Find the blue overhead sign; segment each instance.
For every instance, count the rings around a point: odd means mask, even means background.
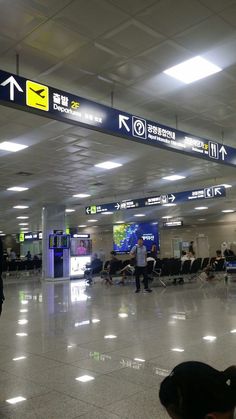
[[[214,140],[210,141],[158,123],[94,102],[64,91],[0,70],[0,102],[8,106],[12,106],[25,111],[32,112],[54,119],[74,124],[91,129],[101,131],[113,135],[129,139],[141,143],[192,156],[193,157],[206,159],[213,162],[236,166],[236,149],[232,147],[221,144]]]
[[[147,207],[173,204],[177,204],[194,201],[201,199],[221,198],[226,196],[226,190],[224,186],[215,186],[211,187],[203,188],[196,190],[188,191],[172,193],[168,194],[163,194],[156,196],[123,201],[105,204],[95,205],[89,206],[85,208],[85,214],[90,215],[105,213],[110,212],[116,212],[120,210],[135,209]]]

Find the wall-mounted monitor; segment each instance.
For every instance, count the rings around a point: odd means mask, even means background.
[[[145,246],[149,252],[154,243],[159,251],[159,241],[158,224],[150,223],[142,223],[134,224],[121,224],[113,226],[113,250],[119,253],[126,253],[130,252],[133,246],[137,244],[139,238],[142,237],[144,241]]]
[[[71,256],[84,256],[91,255],[92,251],[92,240],[88,239],[89,238],[74,237],[72,238],[71,239],[70,252]]]

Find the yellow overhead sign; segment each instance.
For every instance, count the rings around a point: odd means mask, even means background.
[[[47,86],[28,80],[26,82],[26,104],[31,107],[38,109],[44,110],[45,111],[49,111],[49,89]]]

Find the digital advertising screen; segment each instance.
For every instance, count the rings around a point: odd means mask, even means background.
[[[92,240],[88,239],[75,238],[71,238],[70,252],[71,256],[84,256],[91,255],[92,251]]]
[[[113,226],[113,250],[119,253],[125,253],[130,252],[133,246],[137,244],[139,238],[142,237],[144,241],[145,246],[149,252],[154,243],[159,251],[159,243],[158,224],[146,223],[141,223],[139,224],[122,224]]]

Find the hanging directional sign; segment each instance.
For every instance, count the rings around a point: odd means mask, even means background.
[[[236,166],[236,149],[232,147],[220,144],[216,141],[210,141],[158,123],[106,106],[97,103],[58,89],[15,75],[0,70],[0,103],[8,106],[12,106],[25,111],[32,112],[54,119],[88,128],[141,143],[192,156],[223,164]]]
[[[132,200],[127,200],[119,202],[104,204],[90,206],[85,208],[85,213],[88,215],[105,213],[110,212],[115,212],[120,210],[135,209],[153,206],[160,205],[167,205],[188,202],[196,200],[203,199],[221,198],[226,196],[226,190],[224,186],[215,186],[189,191],[179,192],[168,194],[164,194],[156,196],[136,199]]]

